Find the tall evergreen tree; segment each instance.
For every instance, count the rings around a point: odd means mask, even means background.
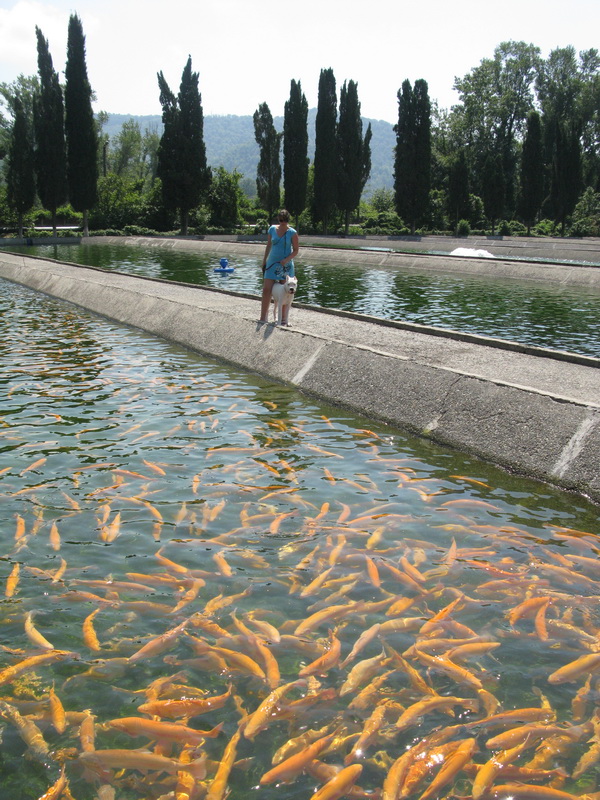
[[[483,199],[485,214],[491,223],[492,229],[492,235],[494,235],[496,221],[501,218],[504,213],[505,203],[505,184],[502,155],[498,152],[491,152],[485,160],[483,167]]]
[[[561,227],[561,236],[564,236],[567,217],[573,212],[582,188],[582,159],[580,137],[580,129],[576,121],[572,120],[557,124],[552,157],[549,205],[554,219]]]
[[[297,219],[306,206],[309,161],[308,156],[308,103],[301,89],[301,84],[292,79],[289,100],[285,102],[284,113],[283,148],[284,174],[284,207]]]
[[[461,219],[468,219],[470,211],[469,180],[469,173],[464,150],[461,149],[458,154],[452,157],[449,165],[448,184],[448,215],[456,233],[458,228],[458,224]]]
[[[97,203],[98,165],[98,132],[92,108],[92,90],[88,80],[85,56],[85,39],[81,21],[76,14],[72,14],[69,20],[67,50],[65,97],[65,125],[67,156],[67,174],[70,203],[76,211],[83,212],[83,223],[84,235],[88,235],[88,211]]]
[[[58,76],[54,68],[47,41],[38,27],[36,27],[38,62],[38,69],[40,80],[40,90],[34,101],[35,161],[38,194],[43,207],[52,213],[53,232],[56,236],[56,212],[58,207],[67,201],[68,193],[66,170],[66,148],[64,126],[64,110],[63,95]]]
[[[15,116],[8,149],[8,166],[6,178],[7,184],[7,205],[18,214],[19,237],[23,237],[23,215],[33,207],[35,200],[35,178],[33,144],[25,110],[20,100],[15,97],[13,106]]]
[[[336,145],[337,107],[336,84],[332,68],[321,69],[319,82],[317,112],[315,124],[314,185],[314,212],[317,219],[323,222],[324,234],[328,233],[329,220],[336,203],[337,187],[336,175],[337,167]]]
[[[282,134],[276,131],[273,122],[273,118],[267,103],[262,103],[253,116],[255,138],[260,151],[256,182],[259,201],[267,211],[270,223],[276,210],[280,203],[281,166],[280,161],[280,149]]]
[[[531,227],[534,223],[537,215],[541,208],[544,196],[544,164],[541,119],[538,111],[531,111],[528,116],[525,137],[523,142],[520,171],[520,187],[519,210],[520,215],[527,227],[527,235],[530,235]]]
[[[363,189],[370,172],[370,149],[371,129],[370,124],[363,140],[362,121],[356,83],[352,80],[343,84],[340,94],[339,119],[337,129],[337,207],[345,213],[345,233],[348,234],[350,214],[358,207]]]
[[[158,151],[157,176],[161,179],[164,204],[166,208],[179,211],[181,231],[183,235],[187,235],[190,210],[198,205],[210,186],[211,174],[206,161],[206,150],[204,140],[204,122],[199,87],[199,74],[192,71],[191,55],[183,70],[178,97],[171,91],[161,71],[157,74],[160,93],[160,100],[163,111],[162,118],[164,128]]]
[[[395,127],[396,139],[394,170],[394,183],[396,210],[401,217],[410,224],[412,233],[428,211],[431,182],[431,161],[432,157],[431,134],[431,108],[426,81],[420,79],[415,82],[414,91],[408,79],[404,81],[398,93],[398,123]]]

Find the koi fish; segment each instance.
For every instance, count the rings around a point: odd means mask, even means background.
[[[479,700],[471,698],[462,698],[454,696],[443,696],[435,695],[421,700],[408,707],[401,715],[396,723],[396,727],[400,730],[405,730],[415,724],[422,717],[435,711],[452,709],[453,707],[458,705],[472,711],[477,711],[479,706]]]
[[[236,757],[238,744],[242,734],[241,728],[243,724],[242,722],[237,730],[233,734],[226,747],[214,777],[210,784],[205,800],[225,800],[228,793],[227,783]]]
[[[320,753],[327,748],[334,737],[334,734],[330,734],[317,740],[302,750],[298,752],[276,765],[262,776],[259,782],[262,785],[279,781],[288,782],[302,772],[310,762],[317,758]]]
[[[460,743],[452,753],[447,757],[438,773],[429,786],[421,796],[421,800],[426,800],[439,794],[441,789],[454,779],[456,775],[470,760],[477,747],[476,738],[467,739]]]
[[[586,675],[591,672],[594,672],[600,668],[600,652],[586,654],[556,670],[548,676],[548,682],[552,684],[560,684],[577,680],[582,675]]]
[[[230,684],[227,692],[220,695],[197,698],[183,698],[179,700],[172,699],[164,700],[156,700],[143,704],[138,707],[139,712],[154,716],[171,718],[186,717],[192,717],[206,713],[209,711],[223,707],[232,693],[232,685]]]
[[[108,721],[106,725],[134,737],[145,736],[153,740],[186,743],[197,746],[203,743],[206,737],[216,737],[222,729],[222,723],[209,731],[196,730],[179,723],[169,723],[162,721],[149,720],[141,717],[124,717]]]
[[[346,795],[356,782],[361,774],[363,767],[359,764],[354,764],[344,768],[332,778],[311,796],[311,800],[338,800]]]
[[[43,650],[55,650],[54,645],[43,636],[34,625],[32,617],[34,612],[28,610],[25,620],[25,632],[29,641],[37,647],[39,647]]]
[[[261,731],[265,729],[268,725],[277,715],[277,710],[281,703],[283,697],[293,688],[306,685],[306,681],[302,679],[290,682],[271,691],[252,714],[243,727],[243,734],[245,738],[252,739]]]
[[[189,763],[185,763],[153,753],[147,750],[108,749],[83,752],[79,754],[79,761],[91,769],[132,769],[153,771],[158,773],[165,772],[169,774],[174,774],[179,771],[188,771],[195,775],[198,780],[202,780],[206,776],[205,755]]]
[[[7,578],[6,582],[5,591],[5,597],[9,598],[13,597],[16,591],[19,582],[20,572],[20,565],[17,561],[13,565],[11,572]]]
[[[341,654],[341,642],[330,629],[329,634],[329,646],[326,652],[315,660],[300,670],[298,674],[301,678],[313,675],[323,675],[338,664]]]
[[[77,654],[70,651],[52,650],[51,651],[31,656],[18,663],[11,666],[7,667],[0,671],[0,684],[11,682],[27,671],[42,665],[47,664],[67,658],[77,658]]]

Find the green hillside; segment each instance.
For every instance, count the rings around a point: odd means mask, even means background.
[[[258,146],[255,141],[252,116],[225,115],[227,116],[206,116],[204,120],[204,134],[208,164],[214,167],[222,166],[229,171],[236,169],[247,179],[255,180],[259,154]],[[395,145],[395,135],[392,124],[379,120],[371,120],[363,118],[363,133],[370,121],[372,128],[372,164],[371,177],[365,188],[365,197],[369,196],[372,191],[379,188],[391,188],[393,184],[393,149]],[[112,138],[118,134],[123,123],[133,118],[138,123],[142,132],[147,128],[160,132],[162,128],[161,115],[132,116],[115,114],[110,116],[103,130]],[[309,133],[309,156],[312,160],[314,149],[314,137],[316,109],[310,109],[308,125]],[[283,117],[274,117],[274,123],[277,130],[283,130]]]

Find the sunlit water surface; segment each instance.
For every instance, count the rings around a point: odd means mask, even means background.
[[[530,718],[495,725],[488,716],[516,709],[538,709],[536,717],[569,728],[568,735],[530,733],[516,766],[537,765],[539,786],[554,783],[575,794],[595,789],[597,765],[583,762],[592,748],[598,680],[587,671],[564,684],[548,680],[557,668],[598,650],[598,509],[580,499],[309,400],[292,390],[212,362],[146,334],[117,325],[3,281],[0,308],[0,474],[2,550],[0,561],[0,782],[2,798],[36,800],[58,779],[64,763],[73,798],[91,800],[105,783],[119,800],[171,799],[186,777],[186,761],[197,759],[198,797],[262,798],[307,798],[339,768],[356,764],[356,796],[369,796],[386,785],[392,764],[411,746],[423,746],[408,796],[420,797],[451,750],[466,746],[471,754],[442,790],[467,797],[477,768],[497,751],[490,739]],[[334,733],[316,760],[281,779],[268,774],[279,747],[306,733],[305,743]],[[139,709],[147,701],[203,697],[222,698],[202,714],[178,712],[171,720]],[[176,721],[212,735],[184,740],[121,729],[132,716],[160,726]],[[419,714],[398,726],[402,714],[433,693],[458,698],[446,708]],[[273,690],[286,686],[261,725],[255,712]],[[145,764],[158,739],[166,770]],[[258,729],[239,727],[248,714]],[[42,735],[27,738],[24,723]],[[63,730],[59,702],[67,712]],[[45,660],[23,661],[46,652]]]
[[[532,282],[429,272],[417,273],[414,269],[380,268],[367,265],[326,263],[310,265],[310,250],[297,265],[298,284],[297,301],[321,306],[512,340],[527,344],[600,357],[600,293],[581,287],[568,287]],[[232,255],[228,260],[236,272],[229,274],[214,273],[222,256],[179,251],[156,247],[87,244],[83,245],[53,245],[11,248],[15,251],[150,277],[179,281],[260,295],[262,278],[259,258]]]

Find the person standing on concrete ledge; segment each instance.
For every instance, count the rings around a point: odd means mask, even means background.
[[[293,258],[298,254],[299,248],[298,234],[289,224],[290,215],[287,210],[283,209],[278,212],[278,224],[270,227],[268,233],[268,240],[262,266],[264,279],[263,284],[260,323],[267,323],[273,287],[276,281],[284,281],[287,274],[291,277],[295,275]]]

